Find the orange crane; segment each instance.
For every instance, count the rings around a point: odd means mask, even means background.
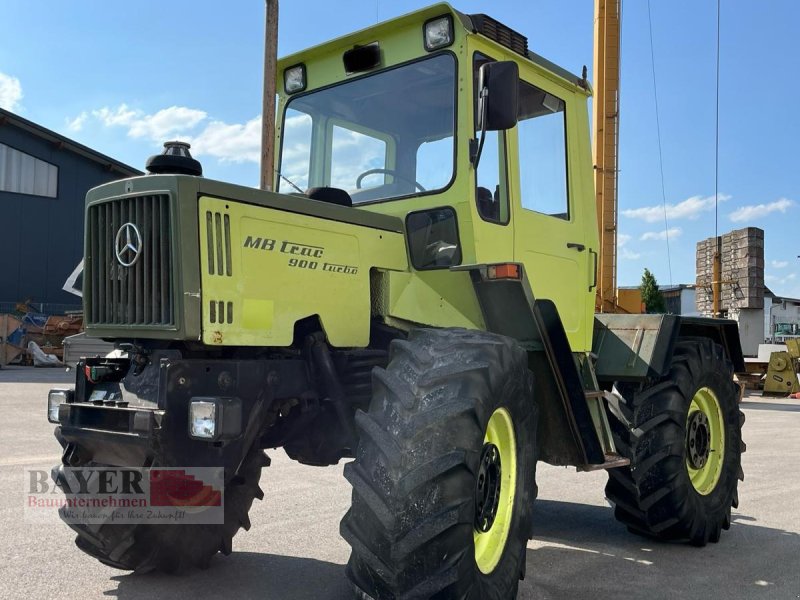
[[[621,6],[622,0],[595,0],[594,11],[594,45],[593,154],[594,160],[596,200],[600,241],[600,253],[598,261],[598,282],[596,298],[596,312],[628,312],[618,305],[617,286],[618,149],[619,145],[619,110]],[[721,318],[721,284],[734,282],[721,280],[721,238],[718,237],[714,259],[711,285],[713,298],[713,317]]]
[[[596,198],[600,244],[600,253],[598,259],[598,282],[596,300],[596,312],[623,312],[617,301],[617,219],[618,201],[617,197],[619,124],[620,39],[620,20],[621,0],[595,0],[594,19],[594,51],[593,148]]]

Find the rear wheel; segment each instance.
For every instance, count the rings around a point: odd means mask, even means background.
[[[682,540],[698,545],[719,541],[721,530],[730,528],[731,509],[738,506],[738,480],[743,479],[740,454],[745,450],[740,434],[745,415],[738,408],[738,392],[732,377],[732,367],[721,346],[709,339],[692,339],[680,340],[676,345],[669,374],[639,391],[621,389],[624,400],[610,406],[616,420],[613,426],[618,452],[631,459],[631,466],[610,470],[605,494],[615,505],[615,516],[632,531],[664,540]]]
[[[353,486],[352,506],[341,523],[341,533],[353,548],[346,573],[361,594],[377,600],[413,598],[510,600],[516,596],[519,579],[524,576],[527,541],[530,537],[532,504],[535,497],[535,437],[537,419],[531,373],[527,367],[527,354],[511,339],[483,332],[460,330],[417,330],[407,340],[393,342],[388,368],[374,370],[374,392],[369,412],[357,414],[360,442],[355,461],[345,466],[345,475]]]

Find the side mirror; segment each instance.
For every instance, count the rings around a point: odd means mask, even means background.
[[[511,129],[517,124],[518,99],[519,81],[518,65],[512,61],[500,61],[498,62],[491,62],[481,65],[479,73],[479,95],[478,114],[481,121],[478,125],[481,130],[490,131],[497,131]]]

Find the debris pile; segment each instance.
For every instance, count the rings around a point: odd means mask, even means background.
[[[27,304],[17,304],[17,312],[13,314],[0,314],[0,367],[11,364],[42,366],[52,366],[55,359],[57,365],[63,364],[64,338],[83,331],[83,314],[78,312],[61,315],[48,315],[37,312]],[[54,358],[41,358],[50,356]]]

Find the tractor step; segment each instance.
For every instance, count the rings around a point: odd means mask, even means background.
[[[578,472],[584,472],[602,470],[626,466],[630,466],[630,460],[615,453],[605,453],[605,462],[600,464],[586,464],[576,467]]]

